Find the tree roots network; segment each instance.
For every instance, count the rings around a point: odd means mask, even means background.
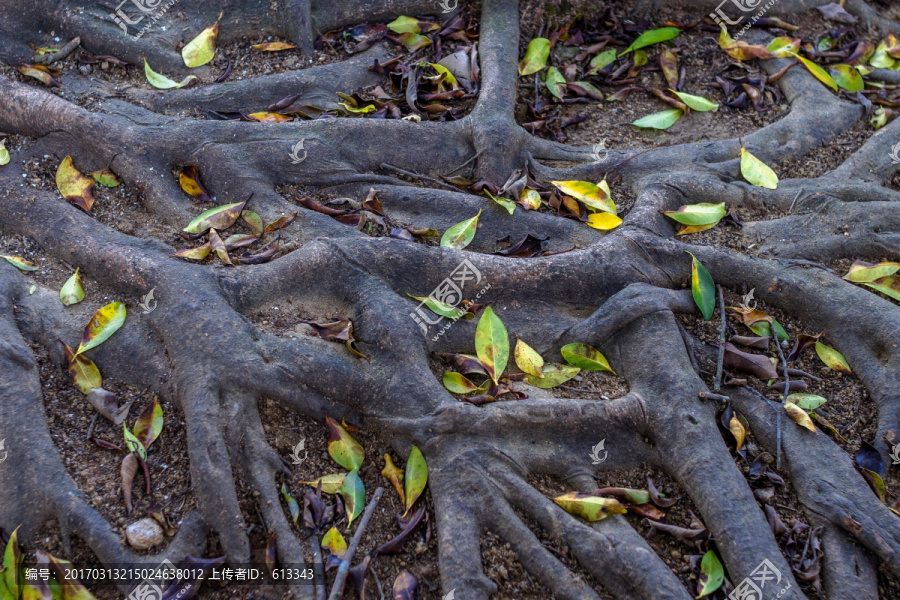
[[[900,489],[892,454],[900,429],[900,308],[888,296],[842,278],[852,261],[900,261],[899,194],[892,185],[900,123],[884,113],[897,101],[866,69],[866,91],[833,93],[792,57],[730,59],[720,47],[709,3],[617,5],[495,0],[456,7],[436,0],[184,2],[174,4],[8,0],[0,6],[0,128],[12,159],[0,169],[0,250],[41,267],[28,273],[0,260],[0,536],[23,551],[25,569],[42,563],[42,550],[83,565],[195,565],[265,563],[314,566],[318,584],[274,589],[304,599],[324,599],[335,577],[373,597],[404,597],[418,579],[418,598],[680,599],[696,597],[874,599],[900,598],[900,514],[892,506]],[[833,19],[855,19],[853,27],[825,20],[818,0],[781,0],[736,43],[758,47],[777,35],[799,36],[825,66],[846,60],[864,39],[876,45],[896,26],[882,5],[849,0]],[[349,431],[369,451],[359,475],[370,497],[380,485],[387,489],[372,519],[388,526],[361,536],[360,549],[338,569],[340,551],[320,548],[332,524],[350,541],[361,526],[352,486],[316,492],[302,481],[355,467],[348,437],[335,442],[344,462],[304,470],[303,454],[325,456],[325,415],[333,432]],[[718,99],[718,112],[690,111],[670,132],[648,134],[628,125],[631,101],[662,107],[646,90],[670,87]],[[400,524],[409,528],[397,559],[382,545],[401,530],[392,522],[399,496],[382,477],[378,447],[403,467],[417,447],[428,465],[427,491]],[[94,364],[106,390],[137,401],[124,426],[149,440],[154,396],[164,411],[162,436],[131,466],[116,400],[101,390],[79,393]],[[589,227],[585,205],[605,193],[592,184],[587,200],[550,183],[607,181],[624,222],[608,231]],[[644,71],[630,52],[591,75],[588,60],[607,47],[619,53],[643,31],[676,24],[681,36],[643,49]],[[730,214],[713,229],[685,236],[663,211],[722,201]],[[549,38],[562,99],[549,95],[546,68],[534,77],[516,72],[530,40]],[[117,300],[128,315],[114,335],[73,360],[58,341],[76,348],[86,322],[105,332]],[[509,345],[508,371],[498,382],[459,396],[441,385],[445,372],[462,370],[479,387],[488,355],[501,376]],[[215,62],[189,70],[182,57],[193,37],[218,22]],[[569,369],[560,350],[581,343],[601,352],[615,373]],[[125,530],[146,517],[161,523],[169,541],[144,552]],[[742,148],[781,175],[776,190],[749,184]],[[555,498],[573,491],[617,514],[590,522]],[[177,81],[192,73],[200,80],[182,89],[156,90],[144,79],[143,62]],[[275,432],[299,422],[313,434],[292,460]],[[852,146],[818,173],[801,166],[823,148],[842,148],[842,138]],[[544,383],[560,372],[571,378],[545,390],[517,340],[544,358]],[[266,67],[287,55],[248,48],[274,39],[292,43],[290,69]],[[65,306],[58,291],[77,267],[86,298]],[[83,483],[102,464],[114,475],[107,499]],[[465,318],[442,318],[417,299],[431,295],[459,308]],[[118,188],[94,187],[95,205],[86,212],[84,189],[106,170],[121,182]],[[433,237],[477,215],[479,222],[440,246]],[[202,210],[240,203],[192,229],[182,231]],[[700,67],[724,74],[718,88],[690,79]],[[162,495],[175,481],[180,446],[185,486],[177,498]],[[817,357],[843,356],[853,374],[828,369]],[[410,14],[415,31],[399,32],[381,25]],[[721,121],[719,135],[690,135],[691,126]],[[106,589],[87,577],[94,595],[128,592],[129,583]],[[759,583],[761,569],[770,573],[762,596],[739,595]],[[595,101],[629,86],[637,88],[620,103]],[[230,597],[264,597],[264,589],[238,586]],[[783,392],[815,395],[790,398],[816,420],[784,405]],[[692,292],[692,260],[706,268],[713,284],[699,275]],[[450,76],[429,65],[453,55]],[[203,584],[199,597],[218,597],[215,585]],[[881,116],[888,122],[873,134],[868,120]],[[664,73],[673,55],[682,72]],[[67,406],[50,398],[61,386]],[[418,480],[407,468],[407,494]]]

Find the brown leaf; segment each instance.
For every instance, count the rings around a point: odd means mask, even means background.
[[[824,334],[824,331],[818,334],[811,336],[812,335],[802,334],[798,335],[795,345],[786,359],[789,362],[797,360],[804,349],[815,344]]]
[[[295,220],[297,213],[292,213],[289,215],[280,217],[275,221],[265,227],[264,232],[266,235],[283,228],[288,226]]]
[[[133,481],[138,469],[138,463],[137,459],[133,453],[129,452],[124,457],[120,467],[120,473],[122,481],[122,492],[127,511],[130,515],[133,509],[132,502],[132,491]]]
[[[199,179],[199,173],[196,166],[187,166],[182,169],[179,178],[179,183],[182,189],[198,201],[207,202],[213,202],[213,198],[209,194]]]
[[[724,361],[725,366],[737,370],[751,374],[763,380],[774,379],[779,377],[771,361],[766,356],[752,354],[741,351],[731,344],[726,342]]]
[[[209,229],[209,243],[211,248],[223,263],[230,266],[233,265],[223,241],[214,228]]]

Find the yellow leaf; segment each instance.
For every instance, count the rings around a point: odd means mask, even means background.
[[[736,441],[736,451],[740,450],[744,443],[746,436],[746,431],[743,425],[737,417],[737,415],[733,414],[729,423],[729,428]]]
[[[741,147],[741,173],[746,180],[753,185],[770,189],[777,189],[778,178],[774,171],[767,165],[749,152],[745,148]]]
[[[817,354],[824,364],[835,371],[851,374],[852,372],[846,360],[840,352],[822,343],[817,341],[815,345],[815,349]]]
[[[101,344],[111,336],[124,324],[126,317],[126,306],[120,302],[113,302],[103,307],[96,312],[84,330],[81,343],[78,348],[76,354],[80,354]]]
[[[336,494],[340,489],[346,476],[346,473],[339,473],[322,476],[312,481],[301,481],[298,483],[306,484],[316,489],[321,485],[322,492],[330,494]]]
[[[612,515],[623,514],[627,512],[618,500],[579,492],[572,492],[555,498],[554,502],[569,513],[583,518],[589,521],[598,521]]]
[[[794,422],[814,433],[818,433],[812,420],[809,416],[807,412],[795,404],[790,402],[785,402],[784,408],[787,413]]]
[[[60,164],[56,173],[56,183],[59,191],[68,201],[86,212],[89,212],[94,202],[92,191],[95,182],[90,178],[85,176],[75,168],[71,156],[66,156]]]
[[[326,415],[326,422],[329,434],[328,447],[329,454],[339,465],[351,471],[359,469],[364,459],[365,452],[362,446],[339,424],[330,417]]]
[[[183,87],[192,81],[197,79],[197,77],[193,75],[189,75],[180,82],[176,82],[154,71],[149,65],[146,59],[144,59],[145,67],[145,77],[152,86],[158,89],[168,90],[169,89],[177,89]]]
[[[608,212],[614,215],[617,213],[617,209],[608,192],[608,183],[605,188],[586,181],[551,181],[552,184],[563,193],[572,197],[582,202],[590,209]]]
[[[515,362],[519,369],[526,373],[543,379],[543,374],[542,370],[544,363],[543,357],[530,346],[517,337],[517,342],[514,353]]]
[[[214,58],[216,42],[219,29],[219,21],[217,20],[213,25],[205,29],[196,37],[183,47],[182,51],[182,55],[185,65],[190,68],[198,67],[208,63]],[[220,14],[219,19],[223,16]]]
[[[820,66],[792,51],[791,55],[800,60],[813,76],[837,92],[839,91],[838,86],[834,79]]]
[[[406,498],[403,484],[404,472],[397,467],[393,462],[389,454],[384,454],[385,466],[381,472],[382,476],[389,480],[400,497],[402,503],[405,507],[406,503]]]
[[[333,555],[342,558],[346,553],[348,549],[348,546],[344,538],[336,528],[333,527],[323,536],[321,544],[322,548],[328,549]]]
[[[293,49],[297,47],[296,45],[286,43],[282,42],[268,42],[270,43],[255,44],[251,47],[259,51],[272,52]]]

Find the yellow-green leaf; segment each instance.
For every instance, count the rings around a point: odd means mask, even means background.
[[[742,175],[747,181],[753,185],[770,189],[777,189],[778,178],[774,171],[767,165],[741,146],[741,171]]]
[[[550,40],[546,38],[540,37],[530,41],[526,51],[525,55],[518,65],[518,72],[520,76],[524,76],[533,74],[543,69],[546,65],[550,51]]]
[[[147,459],[147,453],[146,449],[143,445],[132,432],[128,430],[126,423],[123,422],[123,434],[127,450],[145,460]]]
[[[554,502],[567,512],[589,521],[598,521],[612,515],[623,514],[627,512],[618,500],[611,498],[606,498],[588,493],[572,492],[554,498]]]
[[[817,433],[814,423],[806,411],[805,411],[797,405],[791,402],[784,402],[784,408],[791,419],[796,423],[814,433]]]
[[[57,599],[56,590],[60,591],[60,600],[96,600],[95,596],[77,579],[69,577],[76,570],[71,562],[46,554],[46,561],[51,571],[52,578],[55,578],[55,582],[51,582],[50,589],[54,591],[53,599]],[[41,563],[42,553],[38,550],[38,563]]]
[[[833,370],[850,374],[852,372],[848,364],[843,355],[833,348],[817,341],[815,345],[815,349],[817,354],[824,364]]]
[[[452,393],[459,394],[467,394],[473,392],[479,388],[469,379],[460,373],[456,372],[448,372],[443,375],[442,382],[445,388]]]
[[[406,514],[409,512],[423,492],[426,486],[428,478],[428,469],[426,461],[418,446],[413,445],[409,457],[406,464],[404,481]]]
[[[198,247],[186,249],[175,253],[171,256],[193,260],[204,260],[210,253],[212,249],[212,244],[208,242]]]
[[[550,363],[544,365],[542,369],[543,377],[536,377],[530,374],[526,375],[526,381],[532,386],[544,389],[549,389],[562,384],[574,377],[582,370],[573,366]]]
[[[515,202],[507,198],[499,197],[493,195],[490,191],[485,188],[484,192],[489,198],[502,207],[511,215],[514,214],[515,206],[516,206]]]
[[[430,66],[438,73],[437,79],[442,77],[440,85],[442,89],[459,89],[459,82],[451,71],[443,65],[436,63],[426,63]],[[430,77],[427,79],[436,79]]]
[[[792,38],[784,36],[773,38],[766,47],[768,51],[778,56],[787,56],[799,49],[800,41],[798,38]]]
[[[474,237],[477,228],[478,220],[482,211],[480,209],[478,213],[473,217],[451,227],[442,235],[440,242],[440,246],[458,249],[462,249],[469,245]]]
[[[485,368],[492,380],[497,383],[506,368],[509,356],[509,342],[507,330],[500,319],[495,314],[492,308],[488,306],[484,310],[476,328],[475,339],[476,354],[479,360]]]
[[[688,252],[692,259],[692,268],[691,287],[693,297],[704,318],[709,321],[715,311],[716,297],[715,285],[712,278],[707,270],[694,255]]]
[[[674,108],[653,113],[632,122],[632,125],[642,128],[649,128],[663,130],[667,129],[673,125],[680,117],[683,113],[680,109]]]
[[[386,26],[395,33],[401,34],[406,33],[420,33],[423,31],[427,32],[434,31],[440,27],[437,23],[426,21],[421,21],[418,19],[404,15],[397,18]]]
[[[271,42],[267,43],[255,44],[251,45],[252,48],[260,51],[269,52],[281,51],[296,48],[296,45],[282,42]]]
[[[608,49],[592,58],[589,65],[592,69],[586,74],[591,75],[596,74],[596,73],[610,64],[617,58],[615,49]]]
[[[429,37],[416,33],[408,32],[399,35],[400,38],[410,51],[414,52],[420,49],[428,46],[433,43]]]
[[[551,66],[548,70],[547,75],[545,80],[545,84],[549,92],[556,98],[561,99],[563,95],[562,89],[566,84],[566,80],[558,68]]]
[[[144,68],[146,80],[155,88],[164,90],[181,88],[198,78],[192,74],[186,77],[180,82],[176,82],[154,71],[149,65],[146,59],[144,59],[145,66]]]
[[[691,109],[701,112],[715,111],[720,105],[704,97],[685,93],[670,89],[669,91],[673,93],[685,103]]]
[[[786,401],[794,404],[807,411],[813,411],[827,402],[827,399],[819,395],[806,393],[792,393],[787,396]]]
[[[17,539],[17,533],[19,528],[17,527],[11,534],[5,549],[3,557],[1,574],[7,593],[12,595],[5,597],[14,600],[18,598],[19,592],[23,584],[21,567],[24,558],[18,546]]]
[[[344,501],[347,518],[347,524],[349,528],[355,518],[361,515],[365,504],[365,490],[363,482],[359,476],[358,471],[354,469],[348,473],[342,485],[340,492]]]
[[[515,362],[519,369],[525,373],[539,378],[543,378],[543,371],[544,359],[528,344],[517,338],[517,341],[514,353]]]
[[[720,588],[724,582],[724,571],[721,563],[714,552],[710,550],[706,552],[701,561],[701,580],[703,584],[697,599],[702,598],[711,594]]]
[[[124,324],[126,317],[126,306],[120,302],[113,302],[98,310],[84,329],[82,339],[76,354],[80,354],[103,343]]]
[[[211,228],[222,230],[229,228],[234,224],[240,215],[246,203],[246,202],[223,205],[205,211],[192,220],[183,230],[185,233],[201,233]]]
[[[831,88],[836,92],[838,91],[838,86],[834,79],[821,67],[813,62],[801,56],[795,52],[791,52],[790,54],[802,62],[804,65],[814,77]]]
[[[527,210],[536,210],[540,208],[542,202],[540,195],[536,190],[528,189],[523,189],[519,197],[518,204]]]
[[[6,255],[0,255],[4,259],[11,264],[17,268],[23,271],[34,271],[38,269],[38,267],[29,261],[16,256]]]
[[[403,484],[403,480],[405,476],[403,471],[398,468],[393,462],[389,454],[384,454],[385,466],[381,473],[381,475],[390,481],[392,485],[397,492],[403,505],[406,505],[404,485]]]
[[[842,279],[856,283],[869,283],[881,278],[893,275],[900,270],[900,263],[896,262],[889,262],[871,263],[860,261],[856,261],[851,266]]]
[[[152,402],[136,421],[134,428],[134,432],[135,436],[142,444],[148,450],[152,444],[160,435],[164,425],[164,419],[163,410],[155,395]]]
[[[614,229],[622,224],[623,220],[614,214],[606,212],[597,212],[589,215],[586,224],[595,229],[603,231],[606,231]]]
[[[75,272],[66,282],[60,290],[60,298],[64,306],[69,306],[81,302],[84,298],[84,293],[78,267]]]
[[[348,546],[344,538],[339,532],[336,527],[333,527],[323,536],[321,544],[322,548],[328,549],[332,555],[342,558],[347,553]]]
[[[351,471],[359,469],[365,457],[365,453],[364,449],[349,433],[345,428],[330,417],[326,415],[326,422],[329,434],[328,447],[329,454],[339,465]]]
[[[568,363],[583,370],[590,371],[607,371],[615,374],[604,355],[591,346],[580,343],[572,343],[564,346],[560,350],[563,357]]]
[[[829,72],[836,84],[842,88],[849,91],[860,91],[864,89],[864,83],[861,75],[854,67],[844,64],[839,64],[829,67]]]
[[[94,202],[93,192],[94,181],[90,178],[85,176],[75,168],[71,156],[66,156],[60,164],[56,173],[56,182],[58,189],[63,197],[86,212],[89,212]]]
[[[314,488],[317,488],[321,482],[321,488],[324,493],[333,494],[338,493],[346,475],[345,473],[338,473],[323,476],[311,481],[300,481],[300,483],[309,485]]]
[[[83,355],[77,355],[66,343],[62,342],[64,346],[68,368],[67,370],[77,388],[86,396],[93,389],[102,387],[102,378],[98,368],[92,360]]]
[[[120,183],[115,175],[110,169],[106,169],[100,170],[91,173],[91,177],[98,184],[108,188],[116,188]]]
[[[300,509],[298,504],[294,497],[290,493],[285,483],[283,483],[280,491],[284,499],[288,506],[291,517],[293,523],[297,524],[300,514]]]
[[[701,203],[682,206],[676,211],[662,211],[666,216],[682,224],[695,226],[700,225],[713,225],[719,222],[726,214],[725,202],[716,204],[710,203]]]
[[[190,68],[198,67],[208,63],[214,58],[216,44],[219,28],[219,21],[217,20],[213,25],[203,30],[199,35],[189,42],[183,47],[181,52],[185,65]]]
[[[663,27],[657,29],[649,30],[644,32],[625,50],[619,56],[626,54],[634,50],[673,39],[680,34],[681,29],[674,27]]]
[[[583,202],[589,209],[604,211],[615,215],[617,211],[615,204],[607,190],[600,186],[586,181],[551,181],[552,184],[563,193]]]
[[[10,161],[10,155],[8,150],[5,146],[5,140],[0,140],[0,166],[7,165]]]
[[[429,296],[425,297],[420,297],[407,294],[408,296],[425,304],[425,306],[435,313],[441,316],[454,319],[460,318],[468,312],[458,307],[453,306],[435,299]]]
[[[896,300],[900,301],[900,277],[896,276],[889,276],[880,278],[870,283],[865,283],[864,285]]]

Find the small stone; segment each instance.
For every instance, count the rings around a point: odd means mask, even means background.
[[[121,220],[118,224],[119,229],[124,233],[128,234],[132,234],[134,231],[134,227],[135,227],[133,223],[127,220]]]
[[[154,547],[162,543],[164,539],[162,527],[152,518],[144,518],[127,526],[125,531],[126,539],[129,545],[138,550],[146,550]]]
[[[286,68],[293,68],[297,67],[298,63],[299,62],[297,57],[295,56],[289,56],[283,63]]]

